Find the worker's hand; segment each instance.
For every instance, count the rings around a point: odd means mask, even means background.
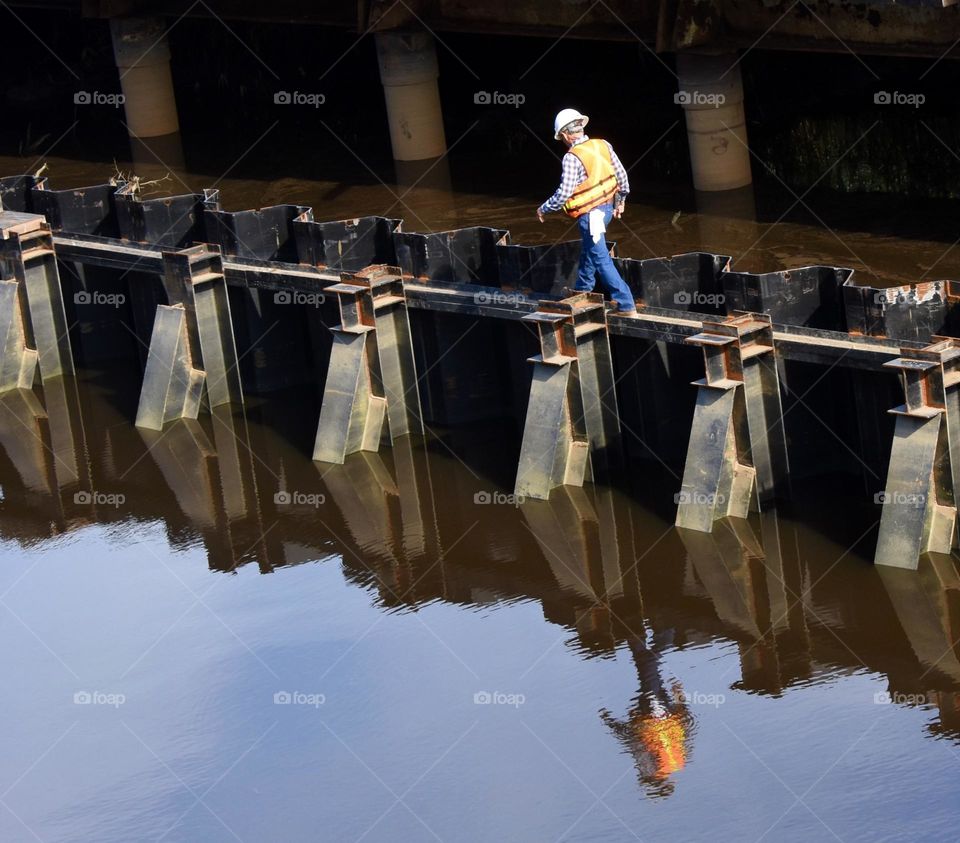
[[[624,204],[621,203],[614,208],[613,215],[614,218],[619,219],[621,218],[624,212],[625,208]]]
[[[540,223],[544,223],[544,215],[542,211],[541,211],[539,207],[536,212],[537,217]]]

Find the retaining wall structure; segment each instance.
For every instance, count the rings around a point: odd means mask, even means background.
[[[120,356],[138,360],[143,375],[136,425],[155,434],[172,422],[243,405],[246,395],[307,386],[323,395],[313,459],[331,464],[426,431],[431,424],[455,424],[508,416],[523,426],[514,492],[523,498],[547,500],[556,488],[615,482],[630,459],[647,458],[667,465],[684,453],[681,487],[675,496],[677,526],[709,534],[718,522],[789,499],[791,479],[818,471],[817,422],[883,483],[877,564],[915,569],[924,553],[948,554],[956,543],[956,487],[960,479],[960,341],[954,339],[958,285],[948,280],[879,289],[860,282],[848,267],[815,266],[758,274],[732,267],[728,256],[698,253],[642,260],[614,257],[638,302],[638,316],[617,316],[597,293],[566,295],[576,276],[578,243],[514,244],[507,230],[485,227],[426,233],[404,231],[401,220],[380,217],[317,222],[309,206],[283,205],[234,212],[221,209],[218,191],[161,198],[141,198],[136,182],[54,191],[42,177],[14,176],[0,179],[0,328],[3,334],[0,392],[25,392],[54,383],[80,366]],[[890,411],[896,424],[882,421],[891,401],[891,372],[900,374],[906,402]],[[832,384],[832,398],[810,407],[823,380]],[[836,395],[856,411],[844,420]]]

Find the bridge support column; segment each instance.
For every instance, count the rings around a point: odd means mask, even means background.
[[[182,148],[179,136],[179,124],[170,66],[170,51],[166,35],[167,25],[163,18],[111,18],[110,23],[114,52],[124,98],[125,122],[133,144],[134,159],[137,163],[157,164],[157,157],[167,167],[175,168],[183,166]]]
[[[883,506],[874,564],[916,570],[922,553],[949,553],[955,544],[955,492],[960,482],[960,344],[952,339],[941,339],[923,349],[900,349],[903,356],[884,364],[900,373],[907,403],[889,411],[897,417],[885,490],[878,496]]]
[[[782,421],[782,411],[772,329],[769,317],[750,314],[726,318],[723,322],[703,322],[703,331],[685,341],[703,347],[706,377],[695,383],[699,388],[675,522],[676,526],[711,533],[715,520],[729,516],[745,518],[750,509],[758,510],[761,503],[787,492],[789,483],[786,445]]]
[[[164,254],[164,282],[171,305],[157,307],[136,421],[138,427],[161,431],[164,424],[176,418],[197,418],[202,405],[211,408],[226,404],[243,404],[237,354],[221,257],[217,248],[204,245]]]
[[[354,275],[344,275],[340,283],[325,288],[324,293],[337,295],[342,323],[331,330],[334,338],[313,455],[315,461],[342,464],[347,455],[359,451],[378,451],[385,421],[391,443],[407,434],[424,433],[414,358],[402,279],[398,268],[375,266]]]
[[[17,388],[30,389],[38,371],[42,380],[73,374],[74,370],[68,326],[50,227],[42,216],[0,211],[0,278],[0,322],[0,392]]]
[[[582,293],[557,302],[542,301],[537,312],[523,318],[538,325],[542,353],[530,359],[535,367],[528,406],[515,487],[515,495],[544,500],[549,499],[550,490],[560,485],[582,486],[586,480],[606,480],[620,461],[620,431],[604,305],[599,294]]]
[[[394,159],[398,161],[417,161],[439,157],[447,152],[438,85],[438,67],[433,37],[428,32],[414,32],[404,33],[385,32],[375,34],[380,72],[384,90]]]
[[[737,54],[710,55],[690,53],[677,53],[679,88],[677,101],[684,107],[695,190],[701,191],[721,191],[744,187],[752,182],[743,100],[743,88]]]

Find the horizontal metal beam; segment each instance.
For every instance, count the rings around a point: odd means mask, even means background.
[[[774,338],[778,354],[782,359],[881,371],[885,362],[899,355],[904,342],[900,340],[861,336],[813,328],[774,324]],[[525,297],[522,293],[469,284],[448,285],[406,280],[404,287],[407,305],[411,308],[492,318],[518,320],[537,310],[538,300]],[[162,248],[146,244],[134,244],[101,238],[54,235],[54,242],[59,260],[158,275],[163,273]],[[232,286],[313,293],[340,280],[340,273],[304,265],[240,259],[225,256],[223,262],[227,283]],[[689,312],[655,308],[641,308],[637,317],[609,316],[609,334],[680,344],[701,330],[701,320],[689,318]]]

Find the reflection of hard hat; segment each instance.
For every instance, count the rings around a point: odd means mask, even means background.
[[[560,111],[556,116],[554,123],[554,138],[560,140],[560,131],[565,128],[571,123],[575,121],[580,121],[581,127],[586,126],[589,118],[575,109],[567,108]]]

